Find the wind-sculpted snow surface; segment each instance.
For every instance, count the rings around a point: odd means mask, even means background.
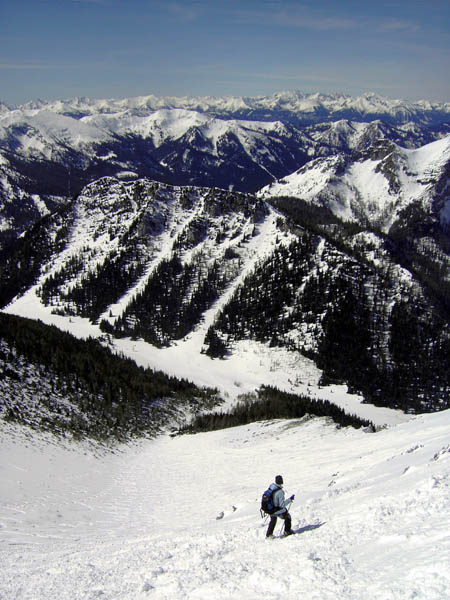
[[[450,547],[450,449],[448,438],[450,411],[413,418],[408,422],[372,434],[359,430],[339,428],[323,419],[266,422],[218,432],[172,438],[163,437],[113,451],[66,441],[64,446],[3,424],[1,441],[0,552],[0,598],[28,600],[126,599],[245,599],[398,600],[408,599],[439,600],[450,598],[450,574],[447,566]],[[283,474],[287,493],[297,495],[291,511],[297,535],[284,539],[265,540],[265,525],[259,517],[260,495],[278,472]]]

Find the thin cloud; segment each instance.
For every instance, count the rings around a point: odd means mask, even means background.
[[[43,64],[35,63],[24,63],[4,62],[0,62],[0,70],[4,70],[31,69],[37,70],[50,69],[54,68],[54,65]]]
[[[208,1],[209,0],[192,0],[188,1],[178,0],[150,0],[149,7],[158,8],[159,11],[167,13],[176,19],[182,22],[189,23],[193,22],[197,20],[212,8]]]
[[[377,28],[379,32],[384,33],[400,32],[411,33],[417,33],[420,29],[420,25],[416,23],[412,22],[408,20],[388,20],[380,22]]]
[[[165,5],[169,12],[176,17],[181,20],[187,22],[191,22],[197,19],[198,15],[198,8],[194,5],[189,5],[183,4],[179,2],[166,2]]]
[[[86,64],[65,64],[47,63],[17,62],[7,61],[1,62],[0,60],[0,70],[48,70],[65,69],[63,70],[86,68]]]
[[[94,4],[105,5],[109,4],[109,1],[107,0],[70,0],[74,3],[85,4]]]
[[[380,33],[417,33],[421,28],[419,23],[406,19],[380,19],[363,16],[334,15],[324,11],[314,9],[304,6],[293,7],[289,10],[279,5],[271,5],[255,11],[243,10],[238,9],[234,14],[241,22],[265,25],[275,25],[289,28],[310,30],[319,32],[332,31],[360,30],[365,31],[376,31]]]
[[[343,30],[353,29],[358,27],[362,24],[353,18],[314,16],[305,12],[293,14],[284,11],[272,15],[271,20],[274,24],[295,28],[304,28],[318,31]]]
[[[307,29],[319,31],[332,30],[344,30],[353,29],[361,26],[361,21],[355,18],[336,16],[327,16],[322,13],[301,7],[294,10],[281,9],[277,7],[265,10],[250,11],[246,10],[237,10],[234,14],[241,22],[250,24],[275,25],[292,28]]]

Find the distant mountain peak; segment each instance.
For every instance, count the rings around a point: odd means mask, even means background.
[[[342,93],[305,93],[297,90],[279,92],[272,95],[245,96],[159,96],[151,95],[120,99],[95,99],[80,97],[66,100],[48,101],[36,100],[14,107],[19,110],[40,109],[45,108],[50,111],[68,114],[78,113],[84,115],[99,113],[108,113],[113,114],[127,110],[147,114],[162,108],[181,108],[202,112],[225,115],[229,117],[234,114],[251,115],[256,111],[283,112],[286,119],[288,113],[292,113],[292,118],[315,122],[332,119],[337,114],[358,116],[365,119],[383,115],[396,122],[404,122],[408,120],[425,119],[441,122],[449,117],[450,111],[450,103],[433,103],[423,100],[413,102],[399,99],[391,99],[372,92],[367,92],[359,96],[353,96]]]

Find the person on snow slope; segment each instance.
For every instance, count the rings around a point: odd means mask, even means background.
[[[294,494],[286,500],[283,488],[283,478],[281,475],[277,475],[275,479],[275,483],[272,483],[268,488],[274,490],[272,494],[273,503],[276,508],[276,510],[271,516],[266,535],[266,538],[272,538],[278,517],[285,521],[285,535],[287,536],[293,533],[291,526],[291,517],[288,511],[288,508],[296,496]]]

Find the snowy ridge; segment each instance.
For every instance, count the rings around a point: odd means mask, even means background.
[[[113,176],[128,180],[147,177],[166,183],[221,188],[253,193],[264,186],[293,172],[314,158],[367,150],[377,140],[388,139],[405,148],[415,149],[449,133],[448,105],[393,101],[372,95],[355,98],[341,95],[303,94],[299,92],[286,92],[269,97],[247,98],[159,98],[152,96],[119,100],[94,100],[83,98],[51,102],[37,101],[9,109],[5,105],[0,112],[0,246],[15,238],[44,214],[79,193],[84,186],[104,176]]]
[[[190,229],[197,220],[207,219],[210,229],[207,236],[182,252],[184,263],[188,264],[195,254],[204,254],[210,262],[222,258],[227,249],[238,248],[240,259],[245,261],[246,266],[240,270],[240,279],[230,284],[229,293],[252,267],[255,262],[262,259],[275,246],[278,232],[275,222],[279,216],[265,206],[268,216],[255,233],[254,213],[247,217],[234,211],[225,218],[221,213],[216,216],[209,214],[213,209],[205,204],[205,199],[211,196],[210,190],[199,188],[180,188],[148,181],[139,181],[135,183],[125,183],[114,179],[106,178],[87,187],[74,206],[69,241],[64,251],[52,258],[49,263],[42,266],[42,275],[25,300],[17,302],[28,302],[28,296],[36,294],[42,284],[76,258],[82,261],[82,270],[74,278],[65,280],[63,289],[68,290],[78,283],[90,272],[94,272],[97,267],[108,261],[110,254],[121,250],[121,243],[125,234],[139,221],[154,222],[155,231],[148,231],[149,236],[144,242],[140,258],[146,269],[146,273],[125,295],[119,302],[107,307],[102,315],[106,317],[110,311],[114,312],[113,322],[127,306],[127,302],[142,288],[159,263],[173,254],[182,240],[190,236]],[[214,239],[224,224],[231,233],[218,247]],[[189,197],[190,209],[183,205],[187,193]],[[293,237],[286,234],[281,243],[288,243]]]
[[[101,597],[127,600],[209,598],[250,600],[268,595],[275,600],[293,599],[394,600],[418,597],[428,600],[443,600],[449,597],[448,555],[450,548],[448,505],[450,490],[449,410],[438,414],[416,417],[407,423],[373,434],[349,428],[339,429],[322,419],[260,423],[219,432],[146,441],[113,453],[84,444],[67,443],[63,446],[20,429],[3,425],[0,441],[1,465],[0,521],[2,528],[0,594],[6,598],[61,600]],[[296,494],[291,510],[296,535],[284,540],[265,541],[265,526],[259,515],[260,496],[276,474],[282,472],[287,495]],[[282,563],[273,560],[274,554],[280,555]]]
[[[15,132],[16,152],[19,148],[22,154],[40,157],[51,160],[55,145],[61,147],[61,151],[67,150],[66,145],[78,150],[99,144],[113,141],[114,136],[138,135],[145,139],[150,138],[156,148],[168,140],[176,140],[187,134],[192,128],[198,128],[207,139],[216,147],[218,140],[229,132],[236,134],[251,147],[255,144],[249,136],[268,135],[273,132],[288,135],[286,128],[279,122],[265,122],[226,120],[217,119],[200,112],[182,109],[162,109],[145,116],[134,115],[128,111],[111,114],[98,114],[76,119],[70,116],[59,114],[45,109],[24,111],[16,110],[0,116],[0,140],[5,145],[11,132]]]
[[[194,381],[197,385],[215,388],[232,404],[239,395],[251,392],[264,384],[275,385],[281,389],[331,401],[350,413],[368,420],[368,413],[376,415],[374,422],[378,425],[400,421],[406,418],[401,412],[362,404],[362,397],[347,393],[345,386],[318,387],[321,372],[312,361],[293,349],[278,348],[248,340],[233,343],[232,351],[225,361],[213,361],[203,353],[206,334],[218,315],[248,275],[277,248],[289,245],[296,236],[279,228],[281,215],[269,207],[256,209],[260,215],[255,223],[255,208],[246,216],[238,209],[223,214],[227,193],[222,191],[215,199],[210,190],[199,188],[178,188],[147,181],[127,183],[111,179],[104,179],[86,188],[73,207],[68,243],[63,251],[54,255],[41,269],[41,275],[33,286],[22,296],[14,299],[4,312],[41,320],[82,338],[91,336],[106,339],[113,349],[130,357],[142,366],[164,371],[168,374]],[[113,326],[147,284],[162,261],[170,259],[174,252],[178,252],[185,267],[201,256],[204,262],[203,271],[216,261],[223,262],[229,283],[215,302],[204,311],[199,322],[183,338],[173,340],[167,348],[158,348],[141,339],[122,338],[116,339],[105,335],[97,323],[106,322]],[[133,261],[139,260],[141,273],[119,296],[104,307],[95,322],[79,316],[79,310],[65,295],[76,287],[83,288],[88,277],[94,275],[103,264],[112,264],[129,231],[148,228],[146,237],[133,242]],[[42,290],[48,281],[58,276],[65,269],[66,274],[48,302],[44,304]],[[189,240],[198,223],[208,222],[207,233],[192,245],[180,246],[181,240]],[[315,345],[313,334],[306,325],[297,335],[303,344]],[[318,270],[328,269],[327,264],[321,263],[324,243],[317,248]],[[249,198],[230,193],[231,202],[249,202]],[[69,267],[75,262],[82,268],[72,271]],[[223,260],[228,250],[234,258]],[[185,203],[189,197],[189,209]],[[295,331],[290,337],[294,341]]]
[[[68,291],[81,282],[87,273],[91,273],[116,250],[120,250],[118,243],[132,223],[142,218],[165,222],[165,228],[147,239],[144,251],[140,256],[144,269],[143,275],[116,301],[103,311],[101,318],[113,324],[126,309],[131,301],[145,286],[149,278],[161,262],[172,255],[179,240],[184,238],[194,220],[206,217],[205,197],[210,196],[210,190],[195,188],[187,190],[150,182],[127,183],[105,179],[89,186],[74,207],[74,220],[71,228],[69,242],[63,252],[54,256],[42,269],[42,276],[23,296],[16,299],[5,309],[6,313],[41,319],[44,323],[53,324],[80,337],[103,336],[98,326],[80,317],[63,317],[55,314],[55,308],[61,310],[63,303],[43,305],[40,291],[42,284],[77,258],[82,260],[83,269],[72,278],[66,278],[60,291]],[[256,344],[241,344],[231,361],[219,362],[212,369],[211,360],[201,353],[206,333],[218,313],[256,263],[270,254],[276,245],[289,243],[294,237],[286,232],[282,237],[276,223],[281,216],[267,207],[268,213],[256,229],[252,217],[244,218],[240,212],[206,218],[210,221],[210,233],[198,244],[182,253],[184,263],[189,264],[194,254],[202,253],[210,263],[222,258],[227,249],[234,249],[241,264],[239,270],[232,269],[230,282],[225,292],[213,306],[203,314],[201,322],[187,337],[168,348],[159,350],[141,340],[110,340],[118,351],[133,358],[140,365],[163,370],[169,374],[195,380],[198,384],[217,387],[232,398],[259,387],[260,383],[273,381],[274,373],[268,375],[266,370],[279,372],[282,378],[279,384],[291,387],[290,378],[295,380],[296,362],[301,361],[304,366],[304,372],[299,389],[306,390],[306,384],[317,384],[320,373],[311,362],[296,353],[289,359],[287,353],[281,360],[276,357],[281,353]],[[229,234],[219,246],[214,241],[224,224]],[[188,190],[191,206],[188,210],[182,207],[183,196]],[[285,367],[288,360],[292,361],[292,375]],[[136,185],[140,185],[140,200],[135,194]],[[253,368],[255,360],[260,368]],[[390,414],[388,410],[382,421]]]
[[[390,99],[370,92],[357,97],[344,94],[303,93],[298,91],[285,91],[269,96],[245,97],[158,97],[153,95],[124,99],[100,99],[78,98],[70,100],[50,102],[35,101],[16,107],[24,110],[47,108],[55,112],[81,114],[87,114],[95,112],[120,112],[124,110],[145,111],[166,108],[180,108],[190,110],[199,110],[203,112],[233,113],[252,110],[289,111],[293,113],[317,113],[322,108],[331,114],[351,110],[363,115],[376,114],[384,114],[402,118],[413,116],[416,112],[425,113],[438,110],[447,115],[450,111],[450,103],[432,103],[425,100],[410,102],[399,99]]]
[[[444,174],[450,160],[450,135],[442,139],[417,149],[405,149],[391,143],[381,157],[376,155],[357,157],[351,161],[341,155],[312,161],[294,173],[262,189],[258,194],[262,198],[268,199],[279,196],[293,196],[326,206],[344,220],[367,220],[370,224],[380,226],[387,232],[404,207],[420,200],[426,207],[432,207],[436,184]],[[441,208],[441,217],[445,218],[447,207]]]
[[[228,120],[218,119],[197,111],[181,109],[160,109],[148,116],[136,116],[128,111],[111,115],[99,115],[83,117],[80,122],[96,127],[99,131],[106,130],[117,135],[133,134],[141,136],[145,139],[150,138],[156,148],[168,140],[176,140],[187,134],[192,128],[197,128],[204,135],[205,139],[210,140],[217,152],[217,144],[220,138],[232,131],[248,147],[254,147],[254,142],[250,136],[264,136],[274,132],[288,135],[286,128],[281,122],[263,122],[239,120]]]
[[[408,130],[400,126],[396,134],[378,120],[371,123],[343,120],[308,129],[303,133],[290,129],[278,120],[263,121],[239,119],[220,119],[199,111],[174,108],[159,109],[145,115],[137,115],[129,110],[111,113],[98,113],[78,118],[43,108],[23,111],[19,109],[0,115],[0,143],[5,150],[10,146],[14,151],[29,157],[40,157],[47,160],[61,158],[70,148],[77,151],[90,150],[93,159],[96,153],[96,148],[100,146],[100,159],[102,145],[114,142],[117,137],[138,136],[145,140],[150,140],[156,149],[168,141],[179,140],[195,130],[215,148],[216,156],[218,142],[230,134],[235,134],[250,157],[267,145],[267,138],[294,141],[302,145],[311,156],[318,155],[327,148],[363,149],[375,139],[392,136],[399,137],[404,131],[405,143],[415,145],[406,134],[420,138],[422,134],[420,130],[415,131],[411,124]]]
[[[117,176],[123,179],[149,177],[163,182],[249,191],[292,171],[304,158],[300,132],[277,121],[263,122],[252,120],[220,119],[208,114],[186,109],[161,109],[140,114],[127,110],[115,113],[97,113],[85,116],[54,112],[43,107],[24,110],[18,109],[0,114],[0,230],[5,232],[0,240],[0,247],[6,236],[17,237],[44,212],[51,212],[57,204],[63,203],[80,192],[85,185],[105,176]]]
[[[448,330],[439,318],[420,280],[398,261],[380,236],[359,231],[355,235],[335,227],[338,246],[329,239],[325,224],[324,237],[303,227],[296,230],[277,210],[256,197],[224,190],[173,186],[144,179],[130,182],[106,177],[86,187],[62,217],[54,215],[42,230],[35,231],[40,243],[28,242],[26,248],[39,247],[33,260],[39,269],[32,274],[20,269],[28,264],[20,255],[12,258],[3,276],[7,286],[11,277],[14,287],[8,287],[5,312],[38,319],[81,337],[98,337],[139,364],[216,389],[232,400],[263,385],[274,385],[285,391],[326,399],[361,417],[368,418],[361,397],[317,385],[336,353],[323,343],[324,335],[334,344],[343,344],[338,372],[331,371],[330,382],[349,382],[350,388],[385,406],[438,410],[446,406],[445,350]],[[406,311],[415,337],[412,364],[422,360],[423,343],[436,348],[424,370],[422,402],[408,385],[409,373],[402,372],[405,383],[403,404],[391,404],[392,388],[380,389],[379,380],[391,384],[383,364],[404,370],[405,362],[394,362],[400,354],[394,336],[400,326],[399,311]],[[433,239],[417,239],[417,256],[444,273],[449,259]],[[318,168],[326,163],[339,169],[341,158],[312,161],[319,177],[332,178],[333,169],[323,172]],[[339,308],[350,318],[341,337],[339,322],[331,330],[327,324]],[[365,158],[347,166],[348,173],[362,167],[361,181],[366,175],[364,164],[383,164],[383,159]],[[435,165],[439,151],[419,160],[425,174]],[[344,340],[350,327],[354,343],[361,346],[355,357]],[[381,408],[375,424],[388,423],[393,411]],[[365,387],[370,378],[359,376],[369,364],[374,387]],[[385,173],[372,170],[367,172],[376,180],[386,183]],[[16,285],[26,276],[29,289]],[[347,297],[353,298],[350,310],[344,303]],[[361,330],[369,332],[363,342],[359,338]],[[358,217],[365,213],[361,202]],[[210,356],[226,359],[212,362]],[[427,374],[444,373],[431,379]],[[385,162],[393,154],[384,152]]]
[[[202,102],[195,99],[156,99],[152,97],[119,101],[77,99],[73,101],[48,103],[40,102],[32,103],[0,113],[0,142],[7,147],[9,137],[14,136],[14,150],[20,149],[21,153],[51,159],[55,144],[61,152],[67,151],[67,145],[77,150],[102,143],[111,142],[115,136],[138,135],[151,140],[156,148],[166,141],[179,139],[193,128],[200,128],[206,139],[216,140],[231,131],[244,139],[250,135],[269,135],[275,133],[291,137],[284,125],[277,118],[276,109],[296,113],[316,111],[318,107],[326,106],[331,113],[350,108],[360,112],[353,115],[355,122],[336,117],[322,135],[321,130],[310,132],[311,138],[322,145],[334,145],[338,139],[351,139],[346,142],[350,148],[358,146],[358,142],[375,127],[370,123],[357,122],[357,117],[383,110],[410,114],[400,101],[389,102],[385,99],[370,96],[358,98],[316,95],[306,96],[286,94],[267,98],[241,100],[234,103],[206,98]],[[269,119],[259,120],[232,119],[235,111],[245,106],[249,111],[258,108],[265,108],[272,112]],[[209,114],[214,108],[231,112],[218,119]],[[379,127],[383,127],[386,136],[388,126],[372,119]],[[450,105],[443,105],[442,109],[450,113]],[[413,130],[413,120],[408,125],[410,134]],[[308,146],[308,135],[301,141]]]

